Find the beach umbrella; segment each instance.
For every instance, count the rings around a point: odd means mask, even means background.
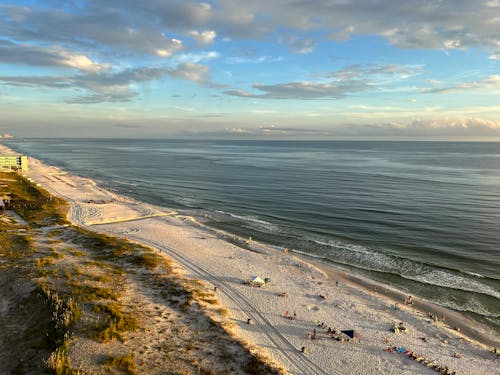
[[[358,331],[354,330],[342,330],[341,332],[350,337],[351,338],[361,339],[363,338],[361,334]]]

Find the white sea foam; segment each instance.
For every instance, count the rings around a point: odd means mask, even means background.
[[[313,258],[322,259],[323,257],[309,252],[299,251],[301,250],[292,249],[292,250],[294,253],[302,255]]]
[[[374,250],[362,245],[345,243],[338,241],[328,241],[312,240],[317,244],[324,246],[328,246],[333,252],[330,256],[334,260],[338,262],[344,263],[372,271],[396,273],[406,272],[411,273],[418,273],[425,272],[430,269],[424,264],[405,258],[404,258]]]
[[[478,273],[471,272],[465,271],[465,273],[475,277],[478,278],[484,278],[485,276]]]
[[[371,271],[385,272],[389,272],[397,274],[406,279],[416,281],[430,285],[434,285],[449,288],[480,293],[491,296],[496,298],[500,298],[500,292],[476,279],[484,278],[483,275],[470,273],[471,278],[452,273],[452,271],[434,269],[426,265],[413,260],[374,251],[365,246],[353,244],[344,243],[337,241],[326,241],[313,240],[317,244],[330,247],[334,250],[333,260]]]
[[[176,197],[172,199],[177,203],[183,205],[187,207],[192,207],[190,208],[198,207],[200,202],[197,200],[192,198],[186,197]]]
[[[447,300],[440,300],[436,301],[439,305],[458,311],[465,312],[470,312],[478,314],[486,317],[495,318],[497,317],[497,314],[488,310],[485,306],[478,302],[473,300],[469,301],[462,305],[459,305],[451,301]]]
[[[216,212],[223,214],[242,221],[242,222],[251,226],[257,229],[264,229],[269,232],[279,232],[279,226],[261,219],[255,216],[243,215],[239,215],[228,212],[217,210]]]
[[[444,270],[433,270],[426,273],[414,275],[402,275],[402,277],[412,280],[428,284],[467,291],[469,291],[489,295],[500,299],[500,292],[476,280],[453,274]]]

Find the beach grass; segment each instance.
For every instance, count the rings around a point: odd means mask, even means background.
[[[126,354],[128,355],[107,358],[104,362],[107,368],[110,373],[114,373],[114,370],[118,369],[128,375],[133,375],[137,373],[137,365],[133,356],[134,355]]]
[[[96,328],[96,333],[91,336],[99,342],[106,343],[116,338],[121,341],[124,341],[123,333],[136,331],[139,327],[139,320],[132,314],[134,313],[124,311],[124,307],[122,305],[112,301],[111,303],[97,304],[93,306],[93,312],[106,316],[106,320],[97,327]]]
[[[9,173],[0,173],[0,178],[4,178],[7,186],[6,190],[12,195],[12,208],[26,221],[33,225],[60,225],[68,223],[66,217],[69,207],[67,203],[61,199],[52,196],[45,190],[29,181],[21,175]]]
[[[13,198],[13,209],[25,221],[21,224],[9,217],[0,217],[0,242],[6,246],[0,247],[0,255],[9,262],[0,263],[0,269],[13,269],[17,278],[27,277],[34,286],[34,296],[28,298],[38,303],[18,305],[25,310],[29,306],[36,318],[23,336],[30,341],[30,345],[47,354],[42,365],[28,364],[36,372],[50,371],[57,374],[77,374],[84,373],[80,365],[74,366],[71,349],[80,338],[92,339],[100,345],[111,345],[115,342],[127,342],[129,333],[145,330],[142,321],[144,313],[140,313],[126,303],[125,291],[128,283],[145,283],[143,287],[158,291],[162,299],[157,311],[167,309],[169,330],[187,333],[178,336],[172,346],[164,346],[168,356],[175,351],[167,363],[170,369],[185,369],[186,374],[193,373],[195,367],[199,373],[217,373],[206,357],[216,342],[223,358],[226,345],[241,345],[227,334],[223,327],[206,315],[203,305],[213,305],[221,315],[227,316],[227,310],[217,309],[218,303],[213,293],[206,290],[201,281],[184,279],[174,272],[172,261],[153,249],[121,239],[101,234],[70,225],[65,218],[68,208],[66,202],[51,196],[44,190],[20,176],[8,174],[17,181],[9,182],[9,189]],[[132,356],[117,353],[106,360],[95,364],[101,372],[134,374],[138,372],[136,359]],[[244,359],[240,362],[250,373],[277,374],[272,368],[242,346]],[[194,342],[192,338],[196,331],[190,331],[189,324],[206,320],[209,329],[206,347]]]

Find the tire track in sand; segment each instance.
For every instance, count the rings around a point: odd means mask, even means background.
[[[269,341],[275,345],[275,350],[279,351],[293,366],[295,371],[289,368],[287,369],[297,374],[312,375],[310,374],[319,375],[321,374],[326,375],[341,374],[330,369],[325,371],[297,349],[266,317],[265,314],[258,309],[243,295],[225,282],[202,267],[196,264],[189,259],[170,248],[152,241],[144,239],[138,236],[130,235],[127,238],[132,238],[137,242],[145,244],[163,251],[173,258],[184,267],[203,279],[211,283],[218,288],[223,293],[250,318],[254,321],[257,329],[269,339]]]

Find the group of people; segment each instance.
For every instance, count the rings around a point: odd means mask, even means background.
[[[341,342],[350,340],[350,338],[342,333],[341,331],[334,328],[332,328],[323,322],[316,321],[315,323],[317,327],[325,330],[325,334],[329,337]],[[310,339],[314,340],[318,338],[317,328],[314,328],[312,333],[308,331],[307,338]]]
[[[396,353],[400,354],[407,355],[409,359],[414,360],[426,366],[435,370],[444,375],[456,375],[456,372],[451,370],[446,366],[442,366],[436,363],[432,360],[430,360],[410,350],[400,347],[392,346],[388,346],[384,351],[391,353]],[[461,358],[461,354],[460,356],[457,352],[454,356],[456,358]]]
[[[433,314],[432,312],[428,312],[428,317],[433,321],[437,323],[441,322],[444,323],[446,319],[446,317],[443,313],[439,318],[437,315],[438,314]]]
[[[315,323],[317,327],[313,329],[313,331],[307,333],[307,339],[310,340],[314,340],[318,339],[318,334],[317,328],[322,328],[323,329],[325,330],[326,335],[327,335],[336,340],[341,342],[350,340],[350,338],[342,334],[342,332],[328,326],[323,322],[316,321]],[[302,353],[306,353],[306,348],[302,346],[301,351]]]
[[[405,299],[404,304],[407,305],[412,305],[413,303],[413,298],[410,294],[410,296],[407,296],[409,297]]]
[[[400,324],[393,323],[391,330],[391,331],[395,333],[406,332],[407,328],[404,324],[403,322],[398,323]]]

